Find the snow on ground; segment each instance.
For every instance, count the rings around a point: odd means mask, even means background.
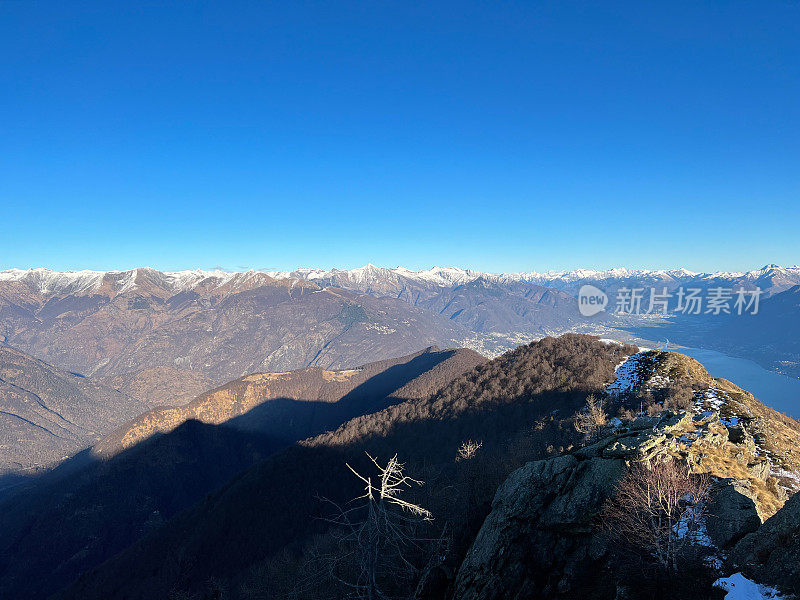
[[[720,416],[722,423],[728,427],[734,427],[740,424],[741,416],[732,412],[734,404],[740,408],[747,408],[739,403],[732,400],[729,394],[715,387],[695,393],[695,401],[694,406],[695,412],[706,414],[710,414],[709,410],[713,412],[719,413],[723,406],[728,406],[730,415]]]
[[[708,407],[715,412],[719,412],[721,408],[727,401],[727,394],[719,390],[715,387],[712,387],[707,390],[698,393],[695,402],[695,408],[697,412],[702,412],[707,407]]]
[[[773,588],[758,584],[748,579],[740,573],[737,573],[728,577],[721,578],[714,582],[714,586],[727,592],[725,598],[727,600],[784,600],[785,597],[781,595]]]
[[[430,269],[415,271],[403,267],[383,268],[368,264],[363,267],[346,270],[338,269],[300,268],[293,271],[265,270],[261,272],[274,278],[325,279],[337,276],[359,283],[371,281],[378,277],[400,277],[445,287],[451,287],[481,278],[498,283],[525,282],[561,289],[575,282],[595,282],[602,286],[609,280],[613,281],[622,278],[637,278],[646,280],[666,278],[685,283],[698,279],[709,281],[726,280],[733,281],[743,277],[754,281],[768,274],[779,274],[793,281],[800,280],[800,267],[781,267],[771,265],[746,273],[697,273],[685,269],[663,270],[634,270],[618,268],[603,271],[583,269],[560,271],[504,273],[490,273],[455,267],[434,267]],[[57,272],[42,268],[30,269],[12,269],[0,271],[0,281],[37,280],[49,291],[56,285],[94,286],[108,274],[120,273],[125,271],[91,271]],[[197,269],[183,271],[163,272],[164,276],[173,281],[175,286],[183,288],[193,285],[196,281],[208,278],[227,279],[236,277],[247,272],[228,272],[217,269],[206,271]],[[641,315],[641,317],[653,317],[656,315]]]
[[[770,474],[774,477],[781,479],[781,485],[783,485],[790,494],[800,492],[800,474],[780,468],[773,468]]]
[[[714,412],[719,413],[722,424],[729,428],[740,426],[741,419],[753,416],[748,407],[736,401],[726,392],[715,387],[712,387],[706,390],[695,392],[695,400],[693,408],[695,412],[704,417]],[[766,457],[772,463],[773,458],[772,453],[761,445],[758,439],[754,438],[757,455]],[[744,415],[736,414],[734,410],[748,414]],[[725,415],[721,414],[724,406],[727,410]]]
[[[707,532],[706,521],[702,514],[702,510],[693,506],[689,506],[676,524],[673,529],[678,539],[686,539],[692,544],[709,548],[716,548]]]
[[[616,377],[614,381],[606,387],[606,392],[610,395],[619,395],[633,390],[642,384],[641,359],[647,350],[641,349],[639,352],[627,357],[619,364],[615,368]]]
[[[640,357],[638,353],[627,357],[619,364],[615,368],[615,372],[616,376],[614,381],[606,387],[606,392],[611,395],[616,395],[633,390],[639,383],[639,372],[638,370]]]

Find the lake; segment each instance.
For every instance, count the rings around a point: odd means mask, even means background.
[[[674,350],[694,358],[704,365],[712,376],[728,379],[754,395],[765,404],[777,410],[788,414],[795,418],[800,418],[800,380],[766,370],[754,362],[746,359],[732,357],[716,351],[698,348],[684,348]]]

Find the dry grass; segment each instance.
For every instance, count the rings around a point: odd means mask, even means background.
[[[776,488],[771,489],[767,482],[753,475],[748,471],[747,466],[743,464],[737,459],[736,455],[742,448],[731,443],[726,443],[717,448],[704,448],[701,457],[701,462],[693,470],[699,473],[707,473],[715,477],[740,479],[748,481],[757,501],[757,507],[763,521],[777,512],[784,505],[784,500],[780,498]]]

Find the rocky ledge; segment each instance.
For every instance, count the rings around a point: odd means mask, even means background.
[[[564,455],[529,463],[514,472],[498,490],[491,511],[457,573],[454,598],[461,600],[488,600],[512,598],[618,598],[620,586],[611,571],[609,559],[611,541],[598,525],[597,515],[631,464],[678,460],[694,472],[710,473],[713,483],[704,521],[707,551],[716,555],[720,577],[740,569],[763,583],[788,591],[800,590],[800,494],[785,502],[793,490],[782,483],[788,478],[785,471],[776,473],[772,458],[766,454],[751,430],[742,420],[721,417],[718,409],[705,410],[702,402],[691,410],[640,416],[626,423],[614,418],[600,440]]]

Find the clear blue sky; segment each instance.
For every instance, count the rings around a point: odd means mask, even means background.
[[[356,2],[44,2],[0,1],[0,268],[42,266],[53,268],[292,268],[297,266],[456,265],[496,271],[609,266],[738,269],[800,263],[800,1],[737,2]]]

